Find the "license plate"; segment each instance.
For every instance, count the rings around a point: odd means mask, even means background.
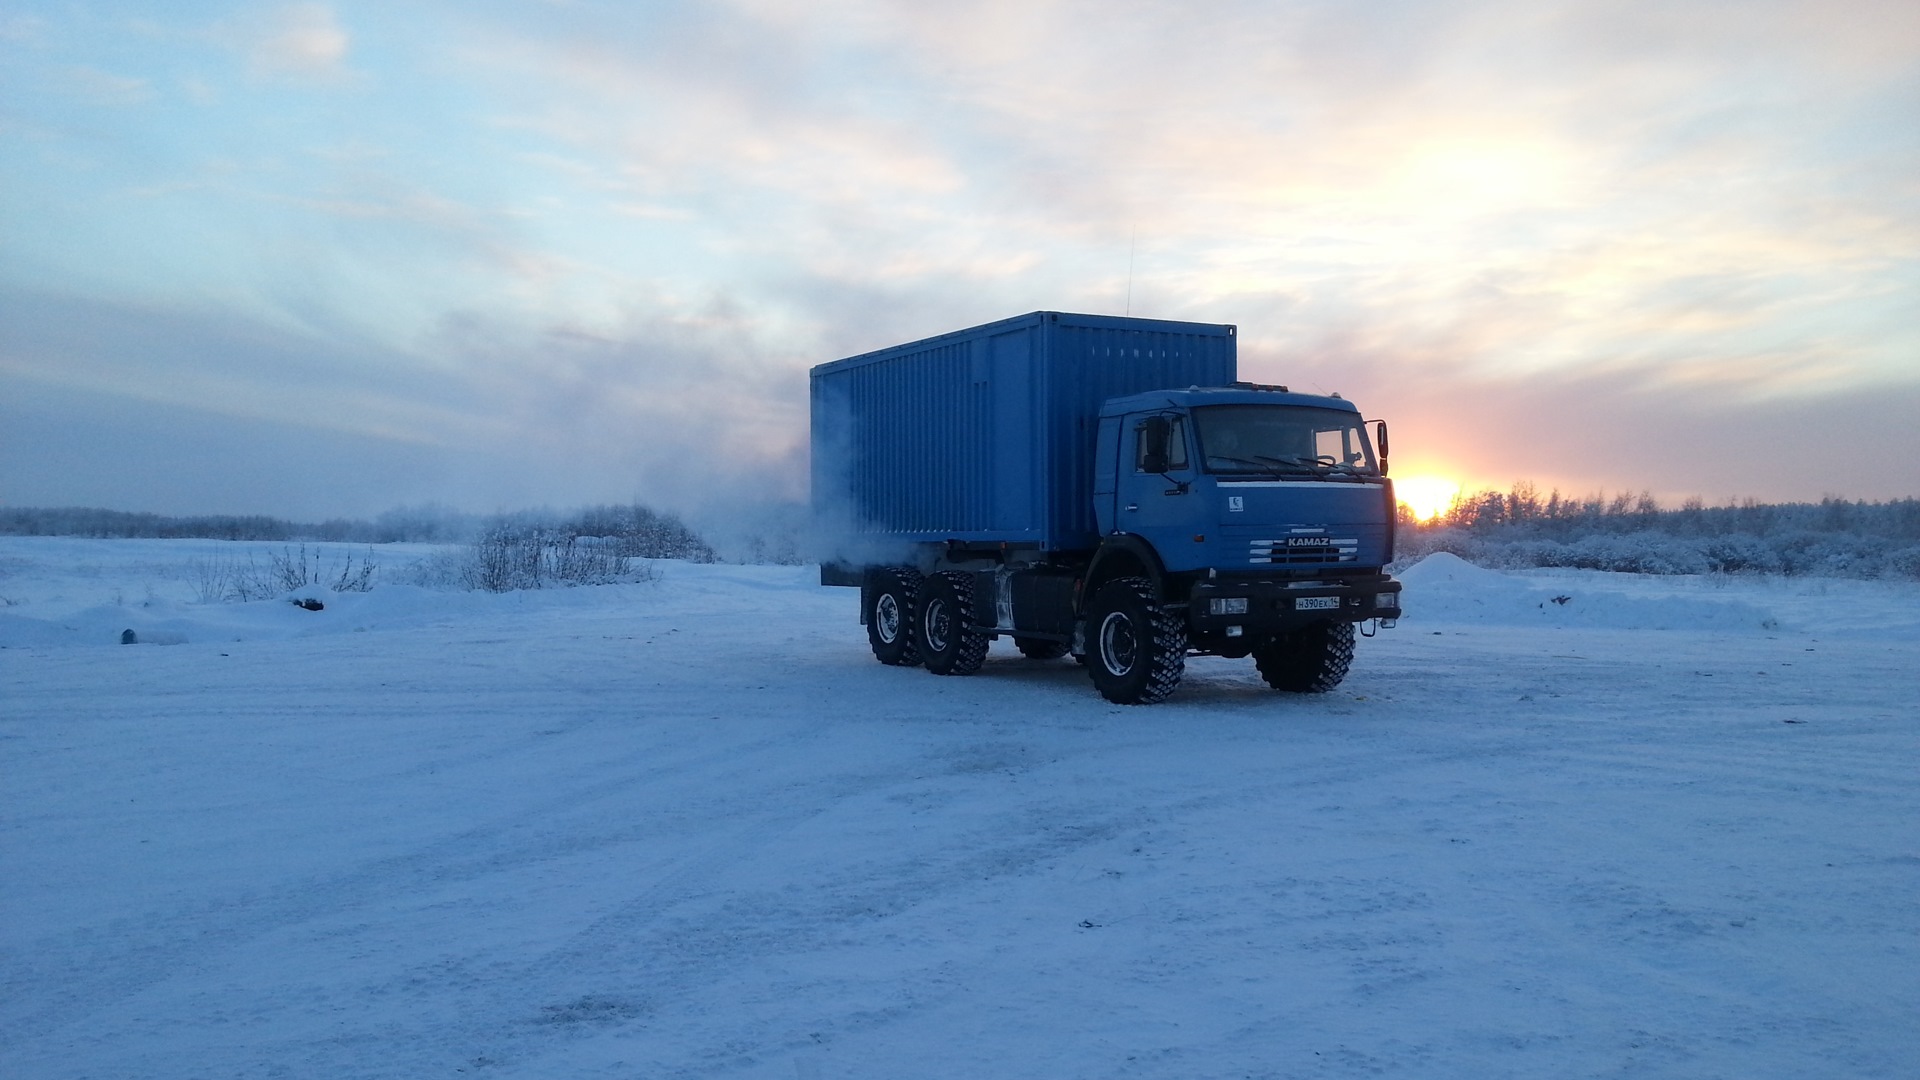
[[[1294,603],[1295,610],[1329,610],[1338,609],[1341,605],[1341,599],[1335,595],[1325,597],[1297,597]]]

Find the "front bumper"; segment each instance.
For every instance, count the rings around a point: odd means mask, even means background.
[[[1279,579],[1221,576],[1197,582],[1190,592],[1187,614],[1191,631],[1203,637],[1254,635],[1295,629],[1320,622],[1361,622],[1378,619],[1389,625],[1401,615],[1400,601],[1401,583],[1383,573],[1309,579]]]

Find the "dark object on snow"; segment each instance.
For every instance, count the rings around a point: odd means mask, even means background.
[[[319,600],[312,598],[299,598],[291,601],[294,605],[309,611],[320,611],[324,609],[324,604]]]
[[[124,645],[149,645],[160,646],[185,644],[188,640],[185,634],[177,631],[161,630],[150,630],[141,634],[130,628],[122,632],[120,643]]]
[[[1567,595],[1559,595],[1551,598],[1554,603],[1563,606],[1567,604],[1571,601],[1572,597]]]

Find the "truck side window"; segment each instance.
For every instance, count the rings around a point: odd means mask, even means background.
[[[1186,442],[1184,417],[1153,416],[1143,421],[1136,427],[1136,471],[1146,473],[1168,472],[1188,469],[1189,463]]]
[[[1168,471],[1178,471],[1187,469],[1189,465],[1184,417],[1174,417],[1170,425],[1168,452]]]

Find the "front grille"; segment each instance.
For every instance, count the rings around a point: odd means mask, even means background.
[[[1358,539],[1321,538],[1317,537],[1297,538],[1270,540],[1256,540],[1251,542],[1249,563],[1259,565],[1322,565],[1357,561]],[[1301,544],[1301,540],[1309,540],[1313,543]]]

